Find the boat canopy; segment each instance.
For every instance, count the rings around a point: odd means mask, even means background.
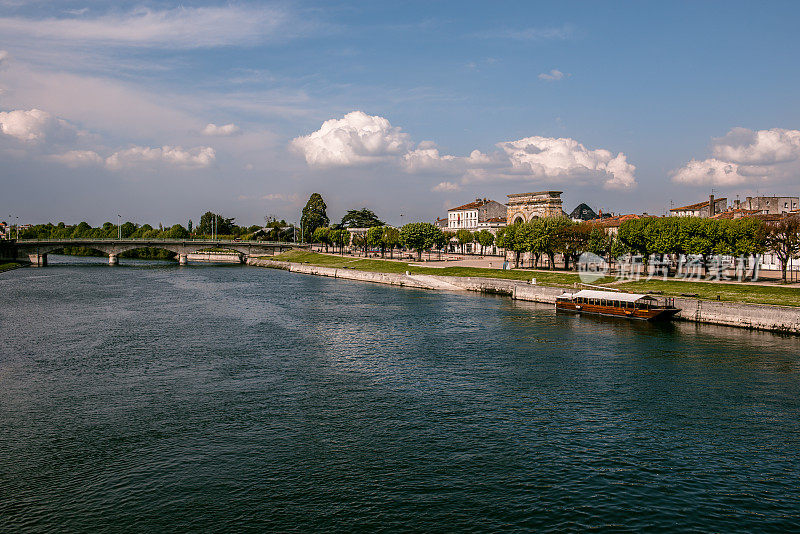
[[[576,298],[601,299],[624,302],[636,302],[642,299],[651,300],[657,300],[652,297],[645,294],[636,294],[620,292],[593,290],[581,290],[572,294],[566,293],[560,296],[563,298]]]

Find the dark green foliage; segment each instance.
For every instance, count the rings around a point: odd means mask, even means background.
[[[342,218],[340,226],[346,228],[368,228],[385,225],[385,223],[377,217],[375,213],[367,208],[363,208],[359,210],[349,210]]]
[[[309,241],[315,230],[320,227],[328,226],[330,222],[326,212],[327,206],[322,197],[319,193],[313,193],[310,197],[306,205],[302,210],[301,225],[304,241]]]
[[[417,251],[419,260],[421,258],[422,251],[430,249],[437,241],[442,233],[440,229],[434,225],[429,223],[417,222],[419,223],[411,223],[404,225],[400,231],[400,237],[401,241],[406,247]]]

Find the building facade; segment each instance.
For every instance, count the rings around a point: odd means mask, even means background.
[[[744,201],[738,202],[738,207],[745,210],[751,210],[763,214],[779,214],[797,212],[800,208],[800,197],[757,196],[759,197],[747,197]]]
[[[493,200],[485,199],[477,199],[473,202],[448,210],[447,229],[452,231],[456,231],[460,229],[466,229],[473,231],[478,229],[482,223],[486,223],[490,220],[505,217],[506,213],[506,206]]]
[[[670,216],[689,216],[705,218],[712,217],[727,210],[727,198],[723,198],[715,199],[714,195],[710,195],[708,201],[698,203],[671,209]]]
[[[535,218],[548,217],[558,217],[564,215],[562,200],[560,196],[562,191],[542,191],[538,192],[513,194],[508,195],[508,201],[506,217],[509,225],[518,222],[527,222]]]

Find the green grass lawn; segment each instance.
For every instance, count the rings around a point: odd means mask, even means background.
[[[11,270],[16,268],[21,267],[21,264],[13,262],[8,262],[10,263],[4,263],[0,264],[0,272]]]
[[[570,285],[581,280],[576,273],[539,271],[511,270],[465,267],[455,267],[436,268],[413,266],[406,262],[333,256],[305,251],[294,250],[274,256],[264,256],[263,259],[303,263],[335,268],[350,268],[363,271],[393,273],[404,273],[437,275],[467,277],[483,277],[527,281],[535,277],[538,284],[547,285]]]
[[[678,296],[685,294],[696,294],[703,299],[728,301],[793,306],[800,306],[800,289],[776,286],[767,286],[723,283],[650,280],[652,281],[638,281],[614,285],[613,288],[636,293],[644,293],[654,291],[662,291],[665,295]]]
[[[507,270],[482,268],[460,267],[435,268],[412,266],[405,262],[333,256],[306,251],[294,250],[274,256],[266,256],[262,258],[337,268],[346,268],[374,272],[424,274],[469,277],[480,277],[527,281],[535,276],[538,284],[553,286],[571,286],[580,280],[576,273],[523,270]],[[613,289],[634,292],[645,292],[660,291],[666,295],[677,296],[684,294],[696,294],[703,299],[728,301],[793,306],[800,306],[800,289],[775,286],[739,285],[735,284],[652,280],[613,285]],[[604,284],[616,280],[611,277],[599,280],[594,284]]]

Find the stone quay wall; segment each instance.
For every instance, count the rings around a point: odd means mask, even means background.
[[[573,288],[541,286],[514,280],[488,278],[367,272],[353,269],[325,267],[255,258],[248,258],[247,265],[281,269],[297,273],[423,289],[474,291],[486,293],[506,295],[516,300],[554,304],[557,296]],[[678,320],[794,334],[800,334],[800,307],[763,305],[684,298],[675,298],[675,306],[682,310],[674,317]]]

